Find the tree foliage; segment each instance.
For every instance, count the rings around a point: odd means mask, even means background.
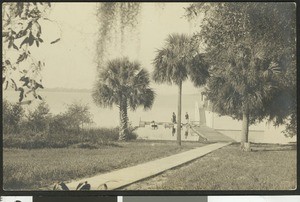
[[[88,126],[90,124],[94,123],[92,115],[90,111],[90,107],[86,104],[84,104],[80,102],[75,102],[71,103],[66,106],[66,111],[56,115],[51,118],[50,125],[50,132],[58,133],[60,130],[62,133],[77,132],[75,133],[82,132],[84,128],[84,126]]]
[[[3,116],[2,122],[3,126],[3,129],[5,133],[18,133],[21,125],[22,119],[24,117],[25,111],[18,103],[10,103],[6,100],[3,100],[3,104],[2,106],[3,112],[2,116]]]
[[[93,123],[92,116],[91,112],[90,114],[90,110],[89,106],[78,102],[75,102],[67,106],[67,110],[64,117],[65,117],[68,123],[69,127],[77,129],[83,128],[84,125]]]
[[[76,133],[81,132],[84,126],[93,123],[92,115],[89,110],[89,106],[78,102],[73,102],[72,104],[68,104],[65,111],[57,115],[53,115],[50,111],[49,105],[44,101],[40,102],[37,106],[32,109],[25,110],[20,103],[11,103],[4,99],[3,106],[3,116],[4,134],[44,134],[48,135],[53,133],[58,134]]]
[[[50,3],[24,2],[7,2],[2,4],[2,18],[3,26],[2,31],[3,49],[2,72],[2,84],[5,90],[9,87],[13,88],[15,91],[19,91],[19,102],[22,102],[27,95],[32,94],[34,98],[42,100],[41,96],[37,94],[36,90],[43,88],[41,75],[40,74],[41,70],[46,64],[42,61],[37,59],[32,55],[31,50],[32,47],[39,47],[42,42],[43,44],[41,21],[44,20],[48,20],[47,15],[51,5]],[[25,103],[30,103],[30,101],[26,101]]]
[[[188,36],[184,34],[170,34],[166,40],[165,46],[162,48],[157,50],[157,53],[153,63],[155,68],[152,75],[155,82],[160,83],[174,84],[177,85],[181,82],[187,81],[188,77],[193,82],[195,86],[199,86],[204,85],[208,76],[208,66],[205,60],[205,55],[199,53],[199,45],[196,39]]]
[[[138,38],[138,32],[134,32],[138,24],[139,20],[139,15],[141,11],[141,2],[102,2],[98,3],[96,16],[98,20],[99,24],[99,34],[97,42],[97,56],[96,60],[100,68],[104,64],[105,64],[103,59],[106,57],[107,51],[111,46],[112,41],[116,38],[120,38],[121,48],[123,52],[123,50],[125,45],[125,41],[131,37],[125,33],[134,34],[134,38]]]
[[[146,110],[151,108],[154,102],[155,94],[153,90],[149,87],[150,83],[149,73],[145,69],[141,68],[140,63],[136,62],[132,62],[127,58],[118,58],[108,62],[105,69],[100,72],[92,93],[93,99],[96,104],[101,107],[111,107],[116,104],[120,110],[120,140],[127,140],[129,132],[128,121],[127,109],[136,110],[140,105]]]
[[[199,46],[198,42],[197,37],[190,37],[184,34],[170,34],[166,40],[166,43],[164,47],[158,50],[155,58],[153,63],[154,65],[153,78],[155,82],[160,83],[174,84],[178,86],[179,90],[177,122],[177,141],[180,146],[181,144],[181,107],[182,87],[182,83],[189,78],[193,82],[195,86],[200,86],[205,84],[207,79],[209,75],[208,70],[208,65],[205,59],[205,55],[199,53]]]
[[[291,3],[253,3],[193,3],[187,10],[187,16],[190,18],[196,18],[199,13],[204,13],[203,21],[198,35],[200,39],[206,46],[206,52],[211,66],[210,71],[211,76],[208,82],[207,89],[207,95],[214,105],[214,109],[221,114],[229,115],[235,118],[241,119],[243,112],[247,111],[250,116],[250,122],[260,121],[266,118],[273,120],[275,124],[281,124],[290,117],[296,118],[296,81],[295,30],[296,26],[295,21],[295,4]]]
[[[28,113],[26,116],[26,126],[27,130],[29,130],[33,132],[39,132],[48,131],[49,129],[49,124],[51,120],[52,115],[51,115],[49,107],[45,102],[41,102],[34,110],[28,112]]]

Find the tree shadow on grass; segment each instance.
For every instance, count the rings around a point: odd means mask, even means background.
[[[95,144],[87,142],[88,143],[83,143],[75,144],[70,147],[74,148],[87,149],[97,149],[105,147],[119,147],[119,148],[123,147],[123,146],[117,143],[111,142],[99,144]]]
[[[297,143],[281,144],[262,143],[261,143],[251,143],[251,152],[261,152],[278,151],[288,151],[297,150]],[[241,144],[237,142],[235,142],[230,145],[238,146]]]
[[[260,152],[277,151],[288,151],[297,150],[297,144],[291,143],[293,144],[288,144],[284,145],[280,144],[257,144],[251,145],[251,151],[254,152]]]

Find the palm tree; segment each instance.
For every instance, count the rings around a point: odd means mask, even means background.
[[[92,95],[94,101],[98,106],[103,107],[111,107],[114,105],[119,106],[120,114],[119,140],[127,140],[129,132],[128,125],[128,116],[127,111],[128,107],[132,110],[136,110],[138,106],[143,106],[145,110],[150,109],[152,106],[154,101],[155,95],[154,91],[149,87],[150,81],[150,77],[148,72],[144,69],[142,69],[140,63],[136,62],[132,62],[127,58],[118,58],[108,62],[105,68],[100,71],[99,74],[98,79],[95,84]]]
[[[183,34],[172,34],[168,36],[168,37],[164,48],[158,50],[156,56],[154,60],[154,67],[153,78],[155,82],[160,83],[174,84],[178,86],[178,99],[177,134],[177,141],[180,146],[181,144],[181,111],[182,83],[189,78],[191,79],[195,86],[200,86],[205,84],[207,79],[209,75],[208,70],[208,66],[204,58],[205,58],[203,54],[199,54],[198,50],[199,48],[197,41],[193,38]]]
[[[266,118],[268,113],[271,118],[273,110],[273,114],[278,114],[279,108],[277,99],[280,93],[280,86],[278,80],[282,75],[280,66],[269,58],[263,57],[257,57],[258,53],[262,54],[262,48],[258,45],[254,48],[248,45],[248,47],[241,43],[236,48],[228,47],[226,52],[221,53],[223,58],[226,58],[227,63],[223,62],[221,66],[216,66],[210,70],[211,76],[207,83],[206,95],[213,104],[213,109],[221,115],[228,115],[235,119],[242,120],[241,141],[241,149],[245,151],[250,151],[249,134],[249,126],[256,122],[260,122]],[[215,58],[210,59],[215,61]]]

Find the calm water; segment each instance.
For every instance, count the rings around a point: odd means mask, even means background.
[[[98,107],[94,104],[90,92],[41,92],[41,94],[50,107],[50,113],[57,114],[66,111],[66,105],[75,102],[80,102],[84,104],[88,104],[96,126],[101,127],[114,127],[119,125],[119,112],[117,107],[115,107],[108,109]],[[177,95],[157,95],[153,106],[151,110],[145,111],[141,108],[139,108],[134,112],[128,111],[130,122],[135,126],[139,124],[140,119],[143,121],[170,122],[172,113],[173,112],[177,113]],[[292,141],[296,141],[296,138],[285,138],[281,132],[284,128],[284,125],[277,128],[271,126],[267,126],[264,122],[259,124],[250,126],[250,130],[263,130],[264,132],[250,132],[250,141],[255,142],[278,143],[287,143]],[[151,139],[155,139],[176,140],[176,136],[172,136],[171,130],[160,126],[158,130],[152,130],[149,126],[144,128],[139,128],[137,132],[140,138]],[[182,100],[182,119],[184,123],[184,119],[185,112],[189,113],[191,121],[195,120],[195,102],[199,101],[200,97],[199,95],[191,95],[183,95]],[[218,128],[240,129],[241,125],[241,122],[233,121],[228,117],[220,117],[216,116],[214,122],[215,127]],[[3,97],[12,102],[16,102],[18,99],[18,93],[11,91],[4,91]],[[238,141],[240,140],[240,131],[222,130],[222,133]],[[186,140],[183,135],[181,140],[197,141],[198,137],[190,133]],[[25,108],[30,109],[35,107],[38,103],[36,100],[32,105],[24,105]]]
[[[90,92],[41,92],[41,94],[48,105],[49,105],[51,113],[56,114],[66,111],[66,105],[76,101],[89,105],[94,121],[97,126],[106,127],[117,126],[119,122],[119,113],[118,108],[114,106],[113,108],[109,109],[102,108],[98,107],[94,104]],[[173,112],[177,113],[177,94],[173,95],[157,95],[153,106],[151,110],[145,111],[141,108],[139,108],[135,111],[128,111],[130,122],[132,122],[132,125],[138,125],[140,119],[144,121],[151,121],[153,120],[157,122],[170,122],[172,113]],[[182,120],[184,120],[185,112],[188,112],[190,116],[190,120],[194,120],[195,114],[195,102],[201,99],[199,95],[191,95],[183,95],[182,100]],[[15,102],[18,100],[18,94],[13,91],[6,91],[3,93],[3,97],[10,101]],[[33,103],[32,106],[26,108],[32,108],[38,103]]]

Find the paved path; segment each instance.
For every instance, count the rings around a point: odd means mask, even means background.
[[[149,162],[126,168],[114,171],[109,173],[103,174],[98,175],[93,177],[87,178],[80,180],[72,181],[66,185],[72,190],[74,190],[78,184],[78,183],[86,181],[91,184],[91,190],[96,190],[103,189],[103,184],[105,183],[109,190],[120,188],[135,182],[158,174],[169,169],[176,167],[193,160],[203,156],[213,151],[228,145],[232,143],[226,142],[221,143],[217,143],[211,144],[186,151],[181,153],[155,160]]]
[[[206,126],[197,126],[192,128],[199,133],[199,135],[203,137],[209,142],[236,142],[235,140],[213,129]]]

